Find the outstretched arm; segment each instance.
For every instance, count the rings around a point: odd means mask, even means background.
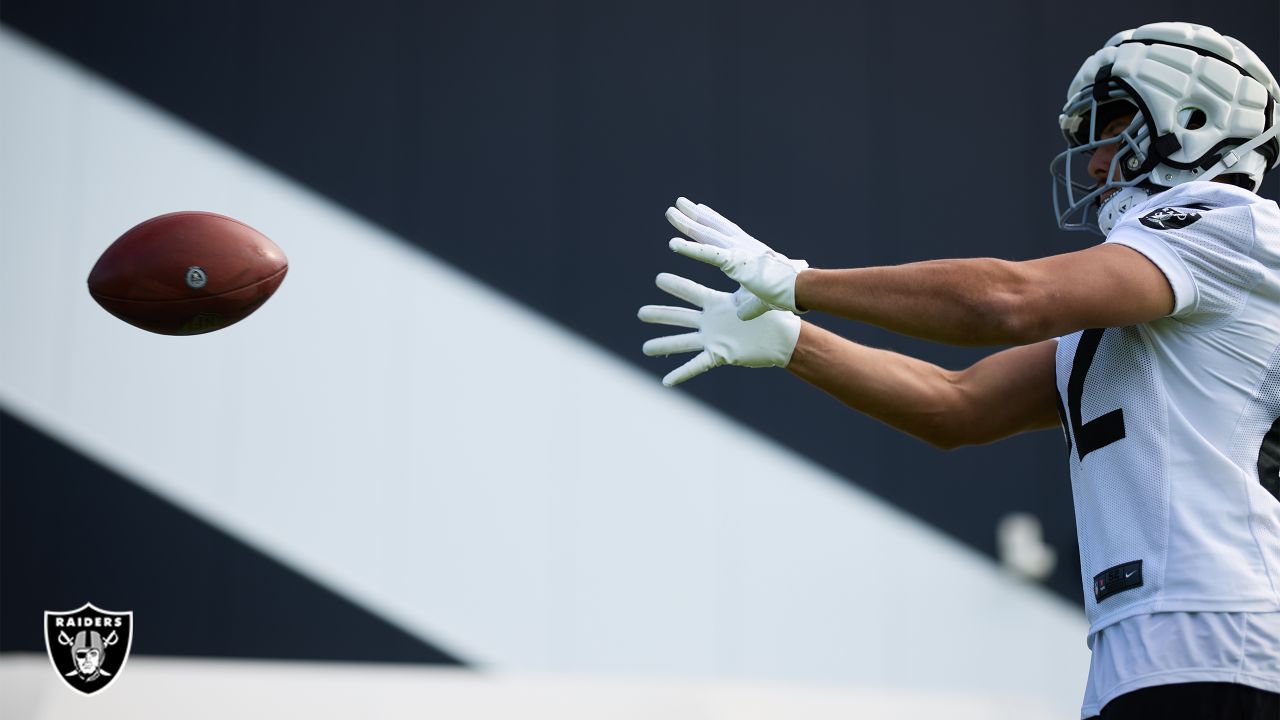
[[[669,245],[676,252],[717,266],[755,295],[738,306],[738,316],[748,320],[771,308],[793,311],[815,309],[930,340],[965,345],[1028,344],[1087,328],[1131,325],[1164,317],[1173,310],[1174,293],[1160,269],[1140,252],[1124,246],[1105,244],[1070,253],[1020,263],[987,258],[930,261],[897,266],[834,270],[807,269],[807,263],[780,255],[710,208],[681,198],[666,214],[671,223],[695,242],[674,238]]]
[[[677,385],[722,364],[755,367],[782,366],[854,408],[943,449],[989,442],[1020,432],[1054,426],[1058,421],[1055,381],[1055,340],[998,352],[961,371],[950,371],[908,356],[858,345],[799,319],[788,311],[771,311],[746,322],[737,317],[736,293],[720,292],[668,273],[657,276],[657,286],[694,307],[647,305],[637,313],[642,321],[677,328],[677,334],[651,339],[644,344],[644,353],[653,356],[696,354],[665,376],[664,385]]]
[[[917,337],[960,345],[1028,344],[1091,327],[1115,327],[1156,320],[1173,310],[1173,292],[1161,271],[1143,255],[1123,245],[1099,245],[1082,251],[1018,263],[988,258],[929,261],[898,266],[834,270],[806,270],[798,274],[795,285],[796,304],[803,308],[820,310]]]
[[[809,323],[803,324],[787,369],[853,408],[942,449],[990,442],[1022,432],[1059,426],[1054,361],[1056,341],[1050,340],[998,352],[961,371],[950,371],[908,356],[859,345]]]

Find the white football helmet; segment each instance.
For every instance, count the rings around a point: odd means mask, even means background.
[[[1236,40],[1201,25],[1164,21],[1117,33],[1084,63],[1070,84],[1059,124],[1069,146],[1050,163],[1054,182],[1054,206],[1060,228],[1108,233],[1118,217],[1150,194],[1189,181],[1230,175],[1233,182],[1256,192],[1266,171],[1280,164],[1280,109],[1280,86],[1256,54]],[[1105,182],[1090,176],[1088,166],[1094,151],[1106,145],[1117,145]],[[1135,117],[1119,135],[1103,140],[1097,136],[1110,122],[1132,112]]]

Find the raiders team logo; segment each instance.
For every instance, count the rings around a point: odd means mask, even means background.
[[[1208,209],[1204,207],[1194,205],[1187,209],[1164,207],[1155,210],[1143,216],[1139,219],[1142,224],[1155,230],[1167,230],[1184,228],[1199,220],[1202,216],[1192,210]]]
[[[46,647],[54,669],[72,689],[86,695],[97,693],[112,683],[122,670],[130,652],[132,636],[132,612],[117,612],[105,611],[87,603],[79,609],[61,612],[46,611],[44,624]]]

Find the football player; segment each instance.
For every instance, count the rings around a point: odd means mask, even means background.
[[[1280,207],[1256,194],[1265,173],[1280,161],[1280,86],[1258,57],[1241,43],[1204,26],[1159,22],[1119,33],[1086,61],[1070,84],[1060,123],[1068,146],[1051,164],[1059,226],[1098,232],[1105,242],[1077,252],[1023,262],[988,259],[941,260],[891,267],[819,270],[775,252],[708,207],[681,198],[666,216],[690,240],[672,239],[673,251],[720,267],[740,288],[721,293],[668,273],[658,276],[657,286],[696,307],[645,306],[639,319],[693,330],[645,342],[645,354],[698,353],[663,379],[673,386],[719,365],[782,366],[858,410],[942,448],[994,441],[1017,433],[1061,426],[1068,446],[1092,657],[1081,717],[1280,719]],[[824,311],[930,340],[969,345],[1014,345],[958,372],[851,342],[799,319],[808,310]]]

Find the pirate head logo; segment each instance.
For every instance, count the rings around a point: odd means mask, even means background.
[[[1186,209],[1169,207],[1159,208],[1139,218],[1140,222],[1147,227],[1158,230],[1167,230],[1184,228],[1199,220],[1202,216],[1193,210],[1204,210],[1209,208],[1202,205],[1191,204]]]
[[[45,631],[46,647],[55,670],[71,688],[86,695],[91,695],[105,688],[116,678],[123,667],[131,650],[132,630],[132,612],[106,612],[87,603],[79,609],[63,612],[45,611]]]

